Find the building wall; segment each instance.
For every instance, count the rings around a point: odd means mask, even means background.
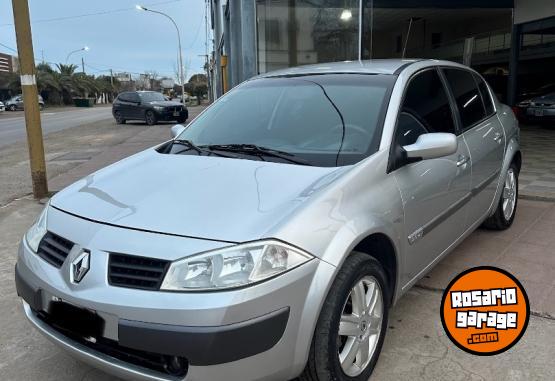
[[[14,60],[12,56],[7,54],[1,53],[0,54],[0,72],[10,73],[14,72],[14,69],[13,64]]]
[[[515,0],[514,16],[514,20],[515,24],[519,24],[549,17],[555,16],[555,0]]]

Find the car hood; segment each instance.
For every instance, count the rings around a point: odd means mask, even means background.
[[[185,155],[160,154],[152,148],[103,169],[77,182],[52,197],[51,206],[61,210],[94,221],[129,228],[227,242],[243,242],[267,237],[270,230],[297,210],[305,201],[339,177],[349,167],[337,168],[324,168],[240,159]]]
[[[173,101],[153,101],[151,102],[148,103],[154,106],[171,107],[179,106],[182,106],[182,103]]]

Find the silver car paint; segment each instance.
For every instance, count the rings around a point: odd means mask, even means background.
[[[519,152],[518,127],[510,110],[496,101],[497,114],[490,122],[502,128],[504,153],[498,163],[497,188],[475,214],[483,216],[470,221],[465,218],[474,204],[468,203],[426,235],[410,243],[411,236],[467,194],[473,188],[472,161],[457,167],[461,155],[472,156],[466,142],[488,145],[489,134],[482,139],[458,136],[458,152],[447,157],[417,162],[388,174],[389,152],[398,112],[407,82],[416,72],[435,66],[463,66],[447,62],[430,60],[414,62],[393,60],[385,62],[334,64],[284,70],[281,74],[326,72],[369,72],[393,73],[407,63],[412,63],[400,72],[392,93],[378,152],[353,166],[337,168],[299,167],[295,165],[206,157],[160,155],[151,149],[133,156],[83,179],[55,196],[49,212],[48,229],[68,238],[93,252],[90,272],[78,286],[70,283],[67,268],[58,270],[34,255],[23,240],[19,250],[18,268],[50,294],[99,311],[108,320],[105,336],[117,338],[117,318],[160,323],[205,326],[223,325],[244,321],[287,306],[291,306],[291,315],[283,338],[270,350],[238,361],[214,366],[190,367],[186,380],[234,379],[239,380],[282,380],[297,376],[305,365],[315,325],[321,306],[338,269],[356,245],[371,234],[381,234],[388,238],[395,249],[397,273],[394,301],[478,226],[493,211],[501,192],[502,181],[513,158]],[[173,260],[204,251],[258,238],[276,238],[304,249],[318,258],[281,276],[245,289],[205,294],[182,294],[151,292],[108,286],[106,276],[107,252],[118,252]],[[101,356],[75,346],[34,321],[42,332],[82,359],[113,373],[132,378],[161,379],[128,364],[111,363]],[[79,253],[76,247],[70,254],[71,259]]]

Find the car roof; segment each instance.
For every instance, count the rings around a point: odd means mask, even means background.
[[[264,78],[290,76],[317,75],[326,74],[384,74],[388,75],[399,74],[402,70],[415,63],[420,62],[429,63],[430,66],[448,66],[469,69],[465,66],[454,62],[441,60],[427,59],[375,59],[373,60],[349,61],[326,63],[307,65],[282,69],[262,74],[254,78]]]
[[[258,76],[259,78],[279,76],[289,76],[319,74],[348,73],[373,74],[394,74],[403,68],[415,62],[422,61],[421,59],[377,59],[373,60],[349,61],[327,63],[315,64],[288,68],[270,72]]]

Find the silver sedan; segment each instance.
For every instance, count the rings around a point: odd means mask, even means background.
[[[261,75],[229,91],[187,126],[173,126],[173,139],[92,174],[55,195],[20,243],[15,282],[28,320],[46,337],[81,360],[124,378],[150,380],[287,380],[298,376],[303,380],[367,380],[376,365],[388,324],[388,311],[404,293],[476,228],[508,229],[516,216],[521,159],[518,125],[510,108],[500,103],[479,73],[459,64],[431,60],[378,60],[298,67]]]

